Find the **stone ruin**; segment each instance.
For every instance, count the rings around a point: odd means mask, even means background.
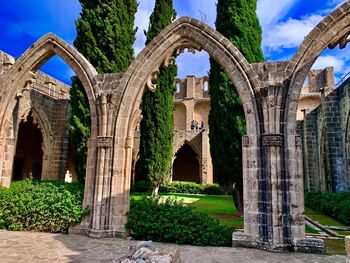
[[[91,213],[76,230],[92,237],[126,236],[125,225],[129,208],[129,196],[135,131],[141,115],[140,105],[145,88],[153,91],[157,88],[153,81],[158,77],[159,67],[166,67],[184,50],[204,50],[222,66],[238,91],[245,113],[247,134],[242,138],[243,150],[244,218],[244,233],[233,233],[233,245],[252,247],[274,251],[290,251],[296,248],[300,251],[311,251],[313,246],[318,251],[314,240],[309,240],[305,234],[303,183],[302,142],[297,130],[297,106],[303,84],[314,62],[326,48],[344,48],[348,42],[350,19],[350,1],[346,1],[320,22],[307,36],[294,56],[290,61],[270,62],[250,64],[233,44],[218,32],[201,22],[189,17],[179,18],[161,32],[138,56],[125,73],[111,74],[98,74],[92,65],[74,48],[58,37],[50,33],[44,36],[35,43],[4,72],[0,76],[0,180],[3,186],[9,186],[12,174],[10,162],[14,156],[7,154],[9,141],[16,140],[18,116],[14,113],[18,108],[28,89],[35,81],[35,75],[41,65],[54,55],[58,55],[73,69],[83,85],[88,98],[91,114],[91,136],[88,142],[88,156],[84,200],[83,204],[91,209]]]

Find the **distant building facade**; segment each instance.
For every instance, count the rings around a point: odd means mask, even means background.
[[[209,80],[207,76],[200,78],[189,76],[185,79],[176,79],[176,91],[174,95],[175,102],[174,115],[174,131],[173,154],[172,181],[186,181],[206,184],[213,182],[212,164],[210,150],[208,132],[209,134],[208,116],[210,109],[209,86]],[[135,134],[133,153],[133,182],[146,179],[144,175],[139,174],[138,168],[139,160],[139,142],[140,141],[139,125]]]

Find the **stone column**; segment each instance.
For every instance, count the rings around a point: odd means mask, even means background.
[[[259,155],[259,149],[258,138],[253,135],[246,135],[242,137],[242,157],[243,179],[244,225],[244,232],[234,232],[232,242],[233,246],[238,246],[259,248],[260,246],[263,229],[260,224],[261,215],[260,210],[261,207],[259,191],[259,177],[261,173]]]

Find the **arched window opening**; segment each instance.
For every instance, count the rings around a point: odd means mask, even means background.
[[[204,92],[208,92],[209,90],[209,85],[208,81],[204,81],[203,86],[203,90]]]
[[[201,181],[199,169],[199,165],[196,154],[188,144],[184,144],[177,153],[176,152],[175,159],[173,165],[173,181],[185,181],[190,182],[201,183]]]
[[[22,180],[27,178],[31,178],[39,180],[41,179],[42,172],[43,152],[42,147],[43,141],[43,137],[41,132],[39,128],[35,125],[31,116],[29,116],[26,121],[22,121],[19,126],[17,143],[15,157],[14,155],[13,174],[13,180]]]

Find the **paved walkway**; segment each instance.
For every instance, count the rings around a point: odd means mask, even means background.
[[[109,239],[93,239],[85,236],[41,233],[2,231],[0,229],[0,263],[6,263],[33,262],[37,263],[44,262],[116,262],[116,259],[127,254],[129,246],[137,241],[113,238]],[[307,254],[295,253],[289,253],[285,254],[273,253],[253,249],[233,248],[211,247],[179,246],[171,244],[163,244],[157,243],[156,245],[161,247],[170,246],[179,248],[181,255],[182,262],[187,263],[203,263],[256,262],[262,263],[265,262],[274,263],[297,262],[319,263],[326,262],[333,263],[346,261],[346,257],[342,256],[331,256]]]

